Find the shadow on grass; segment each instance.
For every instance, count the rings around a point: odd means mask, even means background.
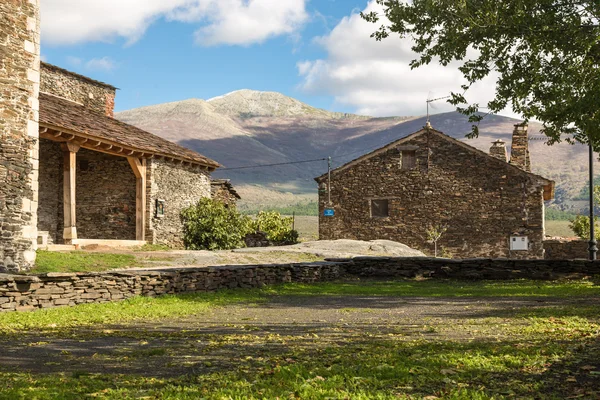
[[[29,370],[30,373],[1,373],[4,384],[0,391],[0,398],[54,398],[75,399],[94,394],[103,398],[131,398],[144,396],[166,398],[279,398],[356,398],[360,399],[437,396],[443,398],[562,398],[576,392],[589,399],[599,387],[586,363],[588,359],[579,356],[586,353],[590,360],[599,360],[598,342],[587,337],[552,343],[542,340],[497,340],[493,339],[464,342],[441,340],[395,340],[385,336],[369,337],[350,332],[344,337],[328,340],[310,335],[278,336],[251,335],[238,331],[232,334],[206,335],[199,342],[197,332],[190,332],[190,337],[163,341],[150,341],[141,353],[139,342],[134,348],[132,342],[118,341],[112,345],[99,341],[91,343],[70,342],[68,348],[59,343],[52,345],[56,365],[41,367],[43,359],[21,356],[22,365],[10,365],[10,371]]]

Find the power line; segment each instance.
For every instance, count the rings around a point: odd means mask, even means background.
[[[287,165],[298,164],[315,162],[322,161],[326,161],[329,159],[325,158],[320,159],[306,160],[290,162],[279,163],[267,164],[257,165],[247,166],[228,168],[223,168],[218,170],[220,171],[237,170],[244,169],[248,169],[266,167],[278,166]]]

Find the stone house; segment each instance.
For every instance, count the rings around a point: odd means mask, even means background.
[[[27,269],[33,265],[38,241],[62,244],[85,244],[105,239],[128,241],[132,243],[163,243],[175,246],[182,245],[182,226],[179,216],[181,209],[204,197],[211,196],[210,173],[219,167],[218,163],[197,153],[113,118],[116,87],[40,62],[39,0],[0,1],[0,132],[0,260],[0,271]]]
[[[47,240],[51,243],[83,244],[103,239],[135,241],[166,244],[177,247],[182,245],[182,226],[179,216],[182,209],[201,198],[211,196],[210,174],[219,164],[195,152],[112,118],[116,88],[42,62],[41,71],[39,127],[39,178],[41,183],[39,187],[38,231],[47,233]]]
[[[221,201],[228,206],[236,207],[237,201],[242,199],[231,183],[229,179],[213,179],[211,182],[211,191],[213,199],[216,199]]]
[[[448,257],[477,257],[544,258],[544,202],[554,198],[554,182],[530,172],[527,125],[517,125],[514,132],[510,162],[507,162],[507,154],[504,142],[498,141],[493,144],[489,155],[428,126],[421,130],[387,145],[331,171],[331,182],[326,174],[315,179],[319,185],[319,235],[321,240],[342,239],[357,239],[362,240],[385,239],[401,242],[418,249],[432,253],[432,245],[428,243],[427,230],[432,227],[447,229],[437,244]]]

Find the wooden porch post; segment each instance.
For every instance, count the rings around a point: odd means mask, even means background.
[[[80,148],[80,145],[70,142],[66,142],[61,144],[63,152],[63,195],[64,217],[64,223],[63,238],[66,244],[73,244],[73,240],[77,240],[76,215],[76,154]]]
[[[146,204],[146,159],[141,159],[132,157],[128,157],[128,160],[136,177],[136,240],[141,241],[145,241]]]

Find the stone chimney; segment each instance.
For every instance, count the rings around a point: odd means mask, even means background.
[[[531,173],[530,156],[528,145],[528,126],[526,122],[521,124],[516,124],[513,132],[511,152],[510,163],[511,164]]]
[[[504,140],[499,139],[494,142],[492,142],[493,144],[491,148],[489,153],[492,157],[497,158],[503,161],[503,162],[507,162],[508,158],[507,155],[507,151]]]
[[[39,129],[38,121],[39,105],[40,59],[39,0],[1,0],[0,5],[0,74],[0,109],[2,113],[0,120],[0,272],[11,272],[28,269],[34,265],[37,243],[38,159],[39,149],[38,145]]]

